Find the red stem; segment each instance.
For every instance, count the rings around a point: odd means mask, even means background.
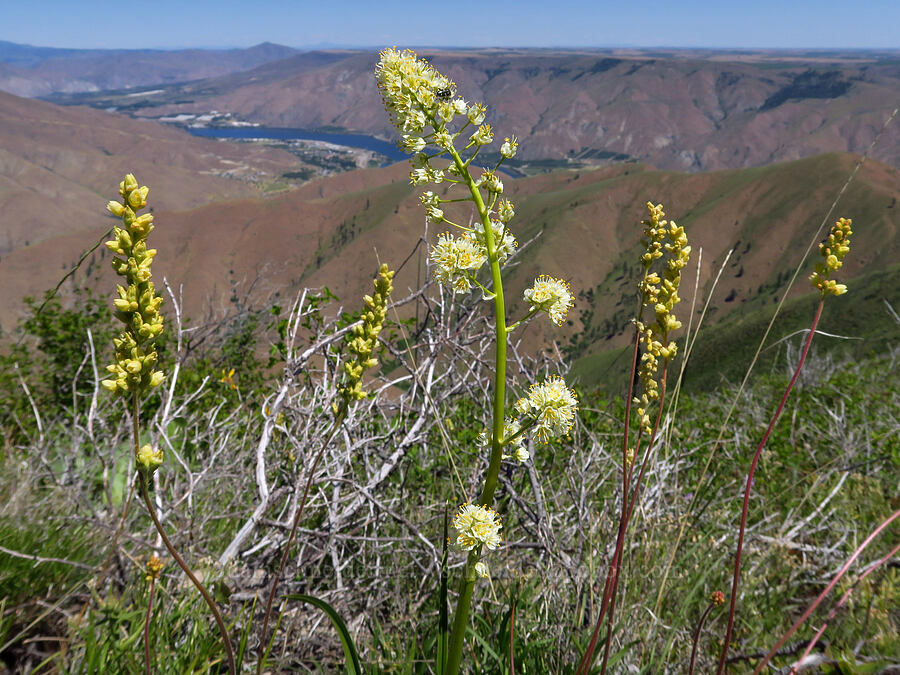
[[[699,638],[704,624],[709,614],[715,606],[715,603],[710,602],[701,617],[699,621],[693,637],[693,644],[689,666],[688,675],[693,675],[695,666],[696,656],[698,648]]]
[[[834,578],[810,606],[761,661],[753,672],[753,675],[758,675],[775,654],[806,620],[830,592],[862,552],[889,524],[900,516],[900,509],[891,515],[876,528],[854,552]],[[897,551],[896,547],[885,559]]]
[[[144,641],[145,663],[146,675],[150,675],[150,654],[149,631],[149,626],[155,591],[155,578],[151,577],[150,591],[143,633]]]
[[[733,631],[740,572],[742,550],[749,508],[750,494],[756,469],[763,449],[786,403],[790,393],[798,377],[809,351],[824,305],[824,296],[820,301],[818,306],[796,369],[769,424],[767,429],[755,452],[747,478],[744,495],[740,528],[736,552],[728,619],[724,643],[715,675],[722,675]]]
[[[827,628],[831,619],[833,619],[837,612],[844,604],[860,582],[895,555],[900,549],[900,544],[897,544],[888,554],[867,569],[865,571],[842,596],[829,613],[821,627],[810,641],[802,655],[797,660],[794,665],[801,663],[810,653]]]
[[[877,569],[900,551],[900,544],[897,544],[888,554],[867,569],[864,572],[843,595],[830,612],[828,616],[814,637],[810,641],[805,650],[796,663],[802,662],[807,657],[823,634],[827,627],[838,611],[844,604],[860,582],[864,580],[869,574]]]
[[[613,570],[617,565],[620,542],[624,535],[621,526],[623,520],[626,507],[630,474],[628,467],[628,447],[630,414],[632,403],[634,380],[638,360],[640,333],[636,328],[633,351],[632,366],[629,376],[624,419],[624,432],[622,468],[623,472],[623,517],[620,521],[620,528],[614,553],[606,579],[600,613],[597,619],[591,640],[576,670],[576,675],[583,675],[586,671],[587,665],[593,658],[604,616],[608,606]]]
[[[147,488],[147,477],[142,471],[139,477],[142,496],[149,513],[159,534],[171,556],[185,573],[203,597],[212,613],[221,635],[226,654],[230,675],[235,675],[236,671],[233,653],[227,629],[214,600],[200,581],[194,574],[168,538],[157,515],[155,508],[149,496]]]
[[[627,510],[623,501],[623,514],[624,522],[622,530],[622,548],[619,552],[619,559],[612,586],[611,593],[612,594],[608,619],[607,639],[604,648],[604,655],[601,668],[601,675],[605,675],[610,651],[614,615],[616,604],[618,584],[624,547],[624,538],[634,510],[639,498],[640,490],[650,456],[657,434],[661,418],[666,389],[666,380],[668,361],[665,361],[660,381],[659,404],[653,429],[647,445],[639,474],[630,500],[627,504]],[[633,470],[633,464],[629,471],[629,483]]]

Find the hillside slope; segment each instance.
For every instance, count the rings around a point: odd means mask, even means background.
[[[285,58],[296,52],[293,48],[267,43],[243,49],[208,50],[200,49],[170,50],[86,50],[43,48],[0,41],[0,91],[26,97],[40,97],[59,92],[70,93],[142,87],[215,77],[256,67],[268,62]]]
[[[126,172],[133,172],[154,188],[154,207],[166,210],[179,210],[213,201],[260,194],[261,189],[298,164],[288,152],[251,145],[238,145],[197,138],[181,130],[86,108],[64,108],[44,102],[20,98],[0,92],[0,256],[60,235],[61,228],[70,233],[95,230],[101,222],[105,200],[115,196],[114,186]]]
[[[507,194],[516,204],[517,216],[511,225],[520,242],[535,240],[521,252],[505,280],[512,317],[521,312],[521,291],[539,272],[568,278],[578,295],[569,325],[559,329],[539,319],[515,334],[530,348],[558,343],[574,356],[587,356],[623,345],[634,304],[640,224],[647,200],[664,203],[669,216],[687,227],[695,254],[704,253],[699,287],[705,295],[728,250],[735,249],[713,298],[709,325],[774,302],[858,160],[855,156],[830,154],[765,168],[693,174],[663,172],[632,165],[579,173],[561,172],[507,182]],[[178,211],[159,208],[153,245],[160,251],[155,267],[158,276],[183,285],[186,314],[195,317],[214,315],[229,303],[233,292],[254,283],[260,298],[277,291],[283,299],[302,286],[329,285],[350,307],[368,288],[379,259],[397,266],[414,250],[425,231],[417,189],[409,185],[405,165],[349,172],[264,199],[244,199]],[[872,161],[865,163],[843,197],[836,214],[854,217],[854,250],[843,271],[847,278],[886,267],[900,259],[900,171]],[[99,214],[105,198],[97,195],[91,205],[99,211],[93,226],[80,232],[70,231],[6,255],[0,262],[0,282],[13,299],[52,286],[65,268],[112,223]],[[106,254],[101,249],[77,280],[108,292],[114,282]],[[424,280],[424,254],[421,247],[397,276],[398,295]],[[696,273],[694,266],[687,269],[686,296]],[[5,308],[4,328],[9,328],[15,308]],[[431,226],[426,236],[431,240],[443,229]],[[465,223],[468,216],[461,210],[452,219]],[[151,184],[161,200],[165,191]],[[897,296],[885,299],[900,307]],[[884,307],[881,297],[870,301]]]

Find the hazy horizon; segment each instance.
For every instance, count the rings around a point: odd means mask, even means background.
[[[42,3],[20,3],[4,9],[0,40],[39,47],[78,49],[215,49],[244,48],[267,42],[303,49],[330,48],[374,49],[392,45],[417,45],[421,48],[634,48],[836,50],[892,50],[900,47],[895,28],[900,24],[900,3],[877,0],[852,6],[832,0],[785,3],[768,0],[738,5],[697,0],[676,3],[654,0],[627,6],[601,0],[564,0],[551,5],[535,0],[499,0],[475,12],[451,11],[432,5],[411,8],[410,3],[387,0],[376,4],[354,0],[330,4],[260,0],[252,6],[228,0],[181,3],[165,0],[123,11],[120,4],[94,0],[75,4],[61,0],[48,0]]]
[[[330,50],[379,51],[388,46],[394,46],[401,49],[450,51],[457,50],[485,51],[494,49],[503,50],[543,50],[547,51],[610,50],[638,50],[642,51],[663,50],[680,51],[753,52],[757,51],[814,53],[855,52],[865,53],[878,52],[900,52],[900,47],[819,47],[751,46],[634,44],[627,43],[598,45],[548,45],[544,46],[524,45],[484,45],[480,46],[445,44],[381,44],[377,45],[326,43],[295,45],[268,40],[246,45],[229,44],[217,45],[182,45],[160,46],[154,45],[122,47],[94,47],[60,46],[22,42],[0,38],[0,42],[29,48],[83,51],[185,51],[189,50],[208,51],[221,51],[249,49],[266,44],[303,51]]]

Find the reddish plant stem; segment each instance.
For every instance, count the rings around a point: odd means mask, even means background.
[[[653,429],[647,444],[638,477],[633,490],[631,500],[627,502],[627,509],[623,499],[623,509],[622,546],[619,552],[617,568],[613,580],[611,591],[611,599],[608,619],[607,638],[604,647],[604,655],[601,668],[601,675],[605,675],[610,651],[614,616],[616,604],[618,583],[621,571],[624,546],[624,538],[635,507],[639,499],[640,490],[650,456],[657,434],[662,413],[666,390],[666,378],[668,361],[665,360],[660,381],[659,404]],[[629,471],[629,483],[633,470],[633,462],[632,467]],[[637,444],[634,452],[637,453]]]
[[[308,496],[316,469],[326,449],[340,427],[346,414],[346,408],[342,405],[336,417],[331,431],[318,452],[310,469],[302,498],[294,518],[290,534],[282,555],[279,567],[273,580],[267,600],[259,648],[260,652],[258,660],[256,674],[260,675],[267,651],[266,642],[268,626],[270,621],[271,612],[279,581],[285,567]]]
[[[145,474],[141,471],[140,479],[141,494],[153,522],[169,553],[185,573],[204,598],[213,616],[221,634],[224,648],[225,648],[228,665],[230,675],[235,675],[236,671],[233,653],[227,629],[214,600],[200,581],[189,568],[187,564],[175,548],[166,534],[158,517],[147,488],[147,480]]]
[[[860,576],[842,596],[832,609],[816,634],[810,641],[802,654],[794,665],[796,665],[804,660],[810,653],[827,628],[830,622],[834,617],[839,609],[843,606],[858,584],[864,580],[869,574],[877,569],[889,560],[900,551],[900,543],[898,543],[890,552],[863,572]]]
[[[636,483],[633,490],[626,490],[623,496],[622,513],[613,558],[607,573],[601,609],[590,645],[580,663],[577,671],[578,675],[586,675],[591,664],[599,635],[600,627],[608,609],[608,635],[604,650],[604,662],[600,672],[605,672],[609,652],[612,629],[612,618],[614,614],[616,603],[618,580],[620,575],[625,536],[638,499],[641,485],[648,463],[649,458],[658,430],[666,388],[667,363],[662,373],[659,403],[655,424],[646,449]],[[634,462],[626,462],[622,469],[627,478],[626,486],[630,485],[633,474]],[[640,448],[641,432],[639,429],[635,446],[635,454]]]
[[[150,675],[151,671],[150,664],[150,644],[149,629],[151,613],[155,594],[155,578],[151,576],[150,585],[150,590],[146,615],[145,620],[143,633],[144,641],[145,663],[145,669],[146,675]]]
[[[845,563],[837,574],[810,606],[775,645],[770,650],[753,671],[753,675],[758,675],[776,653],[806,620],[819,605],[835,586],[862,552],[888,525],[900,516],[900,510],[897,510],[877,527],[862,543]],[[897,551],[896,547],[885,559]]]
[[[715,606],[715,603],[710,602],[700,618],[693,637],[693,643],[689,666],[688,675],[693,675],[695,667],[696,656],[698,648],[699,638],[704,624],[709,614]]]
[[[630,474],[628,466],[628,447],[630,416],[632,402],[634,382],[639,350],[640,332],[635,328],[632,366],[629,376],[624,419],[624,434],[622,463],[623,479],[623,514],[626,507]],[[591,640],[576,670],[576,675],[581,675],[586,672],[588,662],[593,660],[593,654],[596,648],[603,619],[609,603],[609,591],[611,587],[612,571],[617,564],[620,541],[624,535],[620,521],[620,528],[617,538],[617,543],[606,579],[600,613],[597,619]]]
[[[739,535],[737,545],[727,625],[723,646],[716,672],[719,675],[723,672],[733,631],[735,613],[739,582],[742,550],[748,515],[751,490],[756,469],[763,449],[779,417],[785,406],[790,393],[799,375],[809,351],[824,305],[824,296],[819,303],[800,357],[799,362],[763,437],[758,446],[754,455],[748,472],[744,495]]]
[[[623,514],[624,512],[624,504],[628,494],[631,475],[631,471],[628,460],[628,448],[630,431],[629,427],[630,423],[630,414],[633,403],[634,383],[637,372],[640,340],[640,332],[636,327],[633,351],[632,364],[626,398],[626,406],[624,418],[623,451],[622,461],[623,473]]]
[[[102,585],[107,575],[108,565],[113,557],[117,555],[118,542],[122,533],[125,521],[129,512],[130,506],[134,493],[134,483],[132,482],[129,490],[124,509],[115,532],[110,550],[100,566],[100,572],[96,584],[98,588]]]

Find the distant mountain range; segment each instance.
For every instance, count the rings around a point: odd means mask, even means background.
[[[519,136],[521,159],[564,162],[641,161],[663,169],[692,171],[757,166],[833,151],[865,152],[900,100],[900,53],[804,54],[785,52],[732,52],[623,50],[565,51],[540,50],[430,51],[423,55],[457,82],[459,92],[472,101],[485,101],[491,108],[490,120],[498,134]],[[388,123],[371,73],[378,56],[373,52],[336,50],[298,53],[253,68],[190,83],[154,86],[150,92],[125,91],[52,97],[55,102],[117,109],[130,115],[153,118],[214,110],[230,112],[245,121],[272,126],[359,132],[393,140],[398,136]],[[873,157],[900,167],[900,124],[892,124],[879,141]]]
[[[56,93],[73,93],[130,88],[189,81],[219,76],[248,69],[295,54],[297,50],[279,45],[266,43],[243,49],[211,50],[192,49],[180,50],[84,50],[37,47],[0,41],[0,90],[20,96],[41,97]]]

